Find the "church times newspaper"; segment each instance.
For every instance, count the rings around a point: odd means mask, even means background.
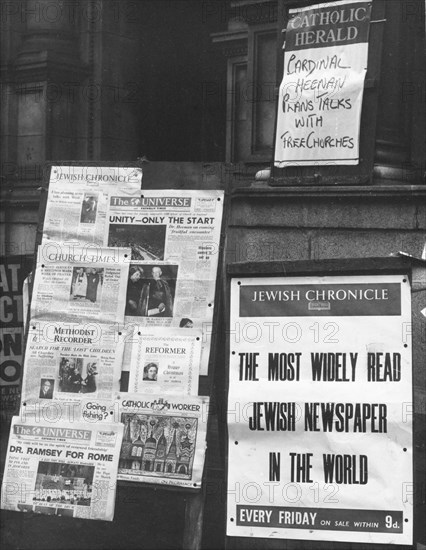
[[[244,278],[231,280],[231,306],[228,423],[229,432],[227,530],[228,535],[385,544],[412,544],[413,515],[412,430],[411,307],[410,284],[407,276],[387,276],[285,277]]]
[[[39,401],[43,404],[55,404],[59,406],[63,403],[73,403],[88,396],[111,400],[119,390],[124,344],[124,337],[114,325],[103,324],[90,322],[68,323],[52,321],[33,321],[29,327],[25,358],[22,394],[22,402],[28,412],[36,407]]]
[[[24,421],[15,416],[12,421],[6,460],[5,472],[2,485],[1,509],[52,515],[112,521],[114,513],[118,459],[123,430],[123,425],[116,423],[91,425],[87,423],[39,422]]]
[[[125,248],[104,248],[88,245],[83,248],[63,243],[46,242],[39,246],[31,306],[31,319],[68,320],[89,320],[103,322],[120,322],[124,320],[125,297],[129,266],[130,250]]]
[[[81,244],[91,243],[102,246],[104,237],[109,194],[118,192],[126,196],[141,196],[142,169],[137,167],[107,167],[53,166],[51,170],[43,233],[43,241],[66,242],[75,241]]]
[[[131,246],[132,262],[130,267],[127,303],[131,292],[135,293],[131,279],[135,269],[140,269],[140,295],[144,286],[147,300],[133,300],[141,305],[132,311],[126,310],[126,323],[142,326],[170,326],[179,327],[186,323],[196,328],[207,328],[203,344],[200,374],[207,374],[210,345],[209,328],[212,322],[215,299],[215,289],[218,264],[224,193],[220,190],[145,190],[139,199],[115,195],[110,196],[107,229],[104,244],[108,246]],[[163,282],[169,305],[165,310],[155,312],[155,303],[151,308],[150,299],[154,296],[153,285],[157,279]]]

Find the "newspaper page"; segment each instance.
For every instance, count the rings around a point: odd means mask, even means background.
[[[29,411],[37,400],[47,403],[75,402],[88,395],[102,399],[113,399],[120,388],[121,367],[124,348],[124,335],[113,325],[94,323],[68,323],[56,321],[31,321],[29,329],[25,358],[23,378],[22,400]]]
[[[130,250],[123,248],[103,248],[95,246],[75,247],[71,245],[45,242],[39,247],[37,268],[35,274],[31,310],[31,319],[44,319],[79,320],[83,319],[101,322],[122,322],[124,318],[126,288],[128,275]]]
[[[413,484],[411,322],[411,295],[409,278],[401,275],[366,275],[362,276],[298,277],[267,277],[232,279],[229,373],[228,426],[228,483],[227,534],[233,536],[311,540],[392,545],[411,545],[413,530]]]
[[[73,241],[82,245],[88,243],[102,245],[104,236],[109,193],[138,197],[141,193],[142,169],[137,167],[109,167],[53,166],[51,170],[43,233],[43,240],[49,240],[57,242],[64,242]]]
[[[5,472],[2,485],[1,508],[7,510],[71,517],[112,521],[114,513],[118,456],[123,433],[123,425],[119,423],[100,423],[96,424],[56,422],[33,422],[14,417],[12,421],[6,460]]]
[[[283,76],[279,94],[274,162],[277,167],[284,168],[288,166],[354,165],[359,163],[359,138],[365,76],[367,71],[369,31],[372,2],[361,0],[344,0],[294,8],[289,10],[289,19],[285,35],[285,48]]]
[[[123,443],[121,448],[118,479],[191,488],[201,487],[206,445],[206,432],[209,398],[192,396],[191,397],[171,396],[160,397],[159,395],[125,393],[120,395],[118,408],[120,420],[124,425]],[[91,407],[97,406],[92,402]]]
[[[218,263],[224,192],[220,190],[144,190],[143,196],[138,199],[111,195],[108,216],[108,225],[104,244],[110,246],[130,246],[132,251],[132,261],[129,274],[126,303],[126,322],[137,322],[144,326],[171,326],[188,328],[192,327],[203,328],[211,326],[213,314]],[[207,374],[210,345],[210,339],[208,334],[203,340],[200,374]]]
[[[187,332],[179,329],[149,328],[133,336],[130,370],[129,387],[130,392],[138,393],[167,395],[171,394],[188,396],[198,394],[198,385],[199,367],[201,352],[201,330],[191,330]]]

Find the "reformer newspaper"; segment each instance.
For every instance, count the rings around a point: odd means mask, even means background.
[[[145,190],[139,199],[122,196],[111,196],[108,214],[107,231],[104,244],[110,246],[130,246],[132,251],[132,261],[129,274],[126,303],[126,322],[136,322],[143,326],[157,326],[196,327],[205,328],[211,325],[213,314],[223,206],[223,190]],[[210,339],[204,337],[201,367],[201,374],[207,374]]]
[[[31,308],[31,319],[90,320],[102,322],[123,322],[125,303],[124,303],[129,265],[129,249],[121,248],[102,248],[97,246],[75,247],[71,245],[45,242],[39,247],[37,268],[35,274]]]
[[[46,403],[76,402],[88,394],[101,399],[113,399],[120,386],[121,367],[124,347],[124,335],[113,325],[94,323],[71,323],[33,320],[30,324],[25,357],[23,377],[22,401],[29,411],[38,399]]]
[[[121,394],[118,407],[119,418],[124,425],[123,443],[121,448],[118,479],[184,487],[200,488],[204,464],[206,444],[206,432],[209,397],[200,397],[156,396],[137,393],[139,394]],[[96,406],[92,401],[92,407]]]
[[[112,521],[114,513],[118,457],[123,431],[123,425],[118,423],[73,423],[23,420],[15,416],[12,421],[2,487],[1,504],[2,509],[42,514]]]
[[[107,167],[53,166],[51,171],[43,234],[43,240],[49,240],[57,242],[63,242],[72,240],[80,244],[91,243],[102,245],[104,236],[109,193],[118,193],[127,196],[140,196],[141,192],[142,169],[135,167]]]
[[[198,389],[199,366],[201,353],[201,330],[191,330],[187,332],[179,329],[167,328],[150,328],[143,332],[133,334],[132,341],[129,386],[129,391],[139,393],[154,394],[197,395]]]

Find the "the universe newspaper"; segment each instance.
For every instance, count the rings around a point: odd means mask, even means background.
[[[107,231],[104,244],[108,246],[130,246],[132,251],[132,261],[129,272],[125,313],[127,322],[136,322],[143,326],[205,327],[211,323],[213,314],[224,195],[220,190],[145,190],[139,199],[111,195],[108,216]],[[203,348],[201,374],[207,374],[209,341]]]
[[[124,298],[126,291],[130,250],[123,248],[102,248],[97,246],[75,247],[70,244],[46,242],[39,247],[37,268],[35,276],[31,308],[31,319],[88,320],[103,322],[122,322],[124,315]]]
[[[119,450],[123,432],[123,425],[118,423],[102,424],[50,422],[32,422],[13,417],[6,460],[5,472],[2,486],[1,505],[3,509],[52,515],[112,521],[114,513],[118,459]]]
[[[43,240],[62,242],[73,240],[83,244],[88,243],[103,244],[109,193],[113,192],[122,194],[126,196],[140,196],[141,192],[142,169],[135,167],[109,167],[53,166],[51,171],[43,234]]]
[[[45,404],[71,402],[75,402],[86,396],[96,397],[102,399],[112,399],[119,388],[124,345],[124,337],[114,325],[95,323],[71,323],[33,320],[29,328],[25,358],[22,394],[22,401],[29,411],[38,400]]]
[[[201,488],[206,446],[206,432],[209,397],[186,397],[168,396],[162,397],[143,394],[121,394],[118,403],[118,411],[119,419],[124,425],[123,441],[120,453],[119,472],[118,479],[191,488]]]

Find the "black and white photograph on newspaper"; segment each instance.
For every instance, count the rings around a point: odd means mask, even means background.
[[[73,267],[72,278],[70,293],[70,300],[89,301],[93,303],[97,302],[101,300],[104,275],[104,268],[80,267]]]
[[[110,226],[110,230],[108,238],[108,246],[119,247],[131,247],[131,260],[154,261],[159,261],[164,260],[165,243],[167,224],[144,225],[120,224],[118,223]]]
[[[98,193],[89,192],[85,192],[83,200],[80,219],[80,223],[87,223],[92,224],[96,222],[97,207],[99,195]]]
[[[158,324],[155,320],[160,319],[168,319],[159,323],[162,326],[172,323],[172,319],[174,316],[174,308],[179,267],[178,265],[161,262],[155,263],[140,262],[135,263],[130,264],[127,288],[125,315],[129,317],[139,317],[150,318],[147,320],[143,320],[148,326]]]

